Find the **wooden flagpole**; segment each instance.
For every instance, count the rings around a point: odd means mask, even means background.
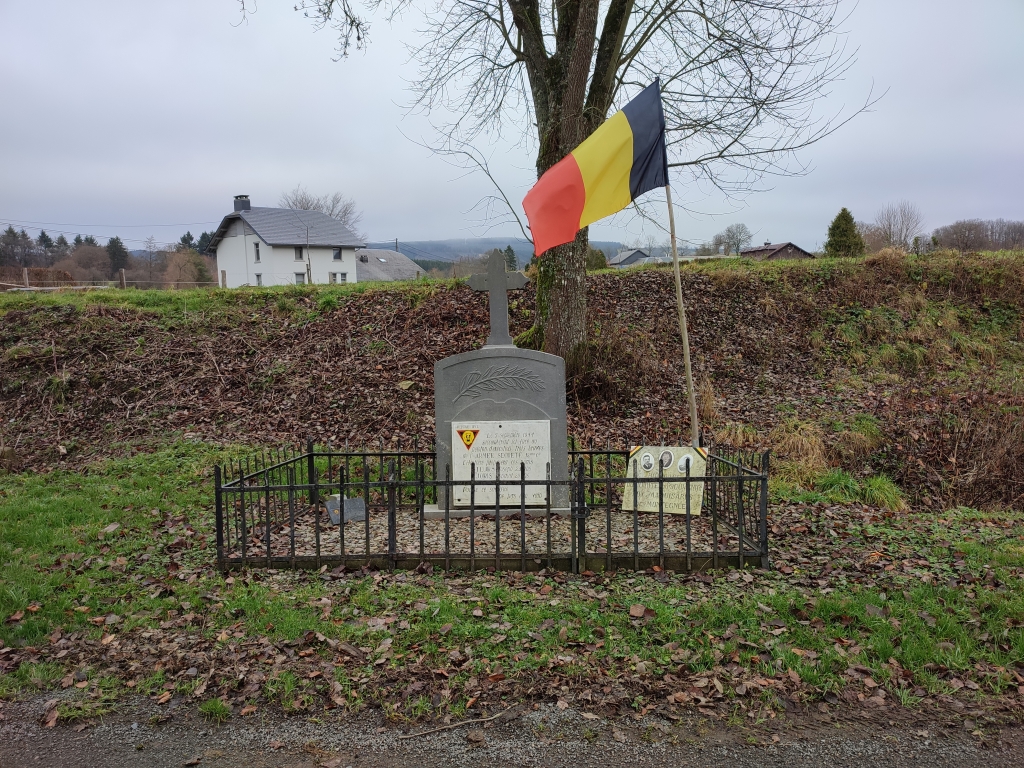
[[[691,445],[696,449],[700,444],[700,432],[698,420],[695,393],[693,382],[686,315],[682,294],[680,269],[677,248],[673,206],[670,185],[665,186],[669,217],[671,246],[673,262],[679,326],[683,347],[685,375],[688,393],[691,428]]]

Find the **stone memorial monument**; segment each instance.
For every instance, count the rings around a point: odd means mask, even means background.
[[[477,486],[473,500],[477,508],[495,508],[495,470],[500,467],[501,505],[519,510],[521,464],[525,464],[526,479],[544,481],[548,476],[555,481],[568,480],[568,454],[564,360],[559,356],[515,347],[509,332],[507,291],[524,288],[529,280],[520,273],[506,273],[504,257],[496,252],[489,257],[487,272],[470,276],[469,285],[476,291],[489,291],[490,333],[483,348],[437,361],[434,371],[435,391],[436,461],[438,480],[444,480],[446,466],[450,466],[454,485],[448,507],[454,513],[464,512],[471,504],[470,486],[457,483],[470,480],[472,467],[477,480],[492,481],[490,487]],[[526,486],[525,502],[528,507],[545,507],[547,491],[544,486]],[[551,507],[560,511],[568,507],[568,489],[565,485],[552,487]],[[438,511],[445,508],[444,490],[439,488]]]

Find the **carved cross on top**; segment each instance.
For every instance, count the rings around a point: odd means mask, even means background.
[[[486,273],[477,273],[470,276],[468,280],[469,286],[478,291],[489,291],[490,325],[490,332],[485,346],[513,346],[513,341],[509,333],[508,318],[508,304],[507,291],[525,288],[530,280],[520,272],[507,273],[505,269],[505,256],[494,250],[488,258]]]

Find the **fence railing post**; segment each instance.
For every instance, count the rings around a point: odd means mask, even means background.
[[[397,486],[395,474],[395,464],[393,459],[388,462],[388,555],[393,568],[397,563]]]
[[[745,471],[740,464],[735,470],[737,473],[737,524],[736,528],[738,536],[738,550],[739,556],[738,567],[742,570],[744,567],[744,513],[743,488],[745,477]]]
[[[587,497],[585,466],[585,459],[581,456],[578,460],[576,476],[577,485],[575,510],[574,510],[576,534],[576,549],[575,572],[580,573],[587,570],[586,539]]]
[[[319,503],[319,496],[315,462],[314,447],[313,439],[307,440],[307,481],[310,486],[309,493],[309,500],[311,507],[315,508]]]
[[[222,472],[220,464],[214,467],[215,491],[215,517],[217,561],[220,568],[224,568],[224,532],[222,478]]]
[[[767,526],[768,494],[769,450],[762,455],[761,468],[759,515],[761,560],[762,568],[769,569],[769,560]]]
[[[718,462],[715,457],[709,463],[711,467],[710,486],[710,509],[712,528],[712,569],[718,569],[718,492],[717,481]]]

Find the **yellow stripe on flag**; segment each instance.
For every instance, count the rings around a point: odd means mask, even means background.
[[[580,228],[622,210],[631,202],[630,189],[630,174],[633,162],[633,134],[625,114],[621,111],[615,114],[572,152],[580,169],[586,191],[585,204],[579,223]]]

